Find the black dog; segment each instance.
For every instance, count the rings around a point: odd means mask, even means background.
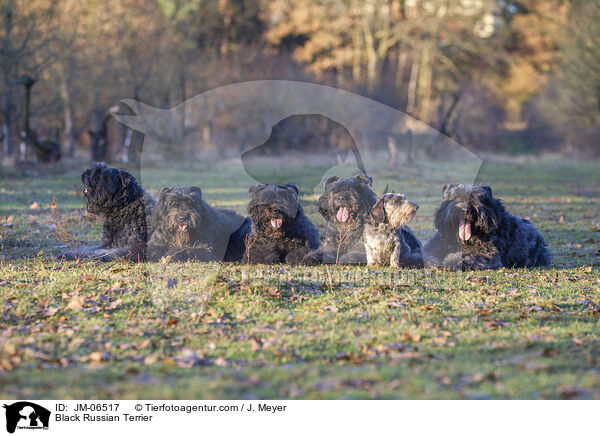
[[[149,260],[157,260],[163,256],[169,255],[175,260],[183,261],[188,260],[211,261],[238,261],[242,259],[245,251],[244,240],[250,229],[250,220],[231,210],[213,207],[204,201],[200,187],[168,187],[161,190],[153,219],[153,233],[148,246]]]
[[[248,211],[252,219],[252,229],[247,242],[247,262],[264,264],[281,263],[299,263],[309,251],[318,249],[320,244],[317,230],[304,213],[298,199],[298,188],[294,185],[260,185],[250,186]]]
[[[327,228],[321,249],[310,253],[304,258],[304,263],[311,264],[325,263],[360,264],[365,264],[367,261],[363,235],[364,227],[369,217],[371,209],[378,199],[375,193],[371,188],[372,179],[364,175],[358,175],[354,177],[340,179],[335,176],[328,178],[324,184],[324,191],[318,201],[319,211],[327,221]]]
[[[82,173],[81,179],[84,186],[83,193],[86,203],[86,207],[89,212],[104,219],[100,247],[79,249],[76,254],[64,254],[62,258],[82,257],[95,258],[102,260],[109,260],[124,257],[134,261],[145,261],[147,244],[151,230],[151,218],[156,202],[137,182],[134,176],[125,171],[110,167],[103,163],[96,163]]]
[[[542,236],[530,221],[510,214],[499,199],[493,198],[491,187],[477,184],[473,185],[454,184],[444,185],[442,193],[443,201],[435,213],[434,221],[437,231],[424,247],[425,256],[429,265],[452,269],[493,269],[503,267],[527,267],[546,266],[550,264],[552,257]]]

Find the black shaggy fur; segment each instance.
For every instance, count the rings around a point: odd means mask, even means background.
[[[298,200],[298,188],[294,185],[261,185],[250,186],[248,211],[252,219],[252,229],[247,244],[247,261],[251,263],[269,264],[278,263],[299,263],[310,250],[318,249],[320,245],[318,231],[306,216]]]
[[[328,178],[324,184],[324,191],[318,201],[319,211],[327,221],[327,228],[321,249],[310,253],[304,258],[304,263],[311,264],[327,263],[356,264],[363,264],[367,263],[363,233],[365,224],[369,217],[370,210],[377,201],[377,196],[371,188],[372,179],[364,175],[358,175],[354,177],[341,179],[335,176]]]
[[[425,254],[428,265],[452,269],[493,269],[503,267],[533,267],[546,266],[551,263],[552,257],[542,236],[530,221],[510,214],[499,199],[493,198],[491,187],[483,185],[470,185],[455,184],[444,185],[442,195],[443,201],[435,213],[434,221],[437,231],[424,247]]]
[[[125,257],[133,261],[143,261],[146,257],[147,242],[151,231],[151,218],[156,202],[137,182],[134,176],[120,169],[109,167],[103,163],[96,163],[82,173],[81,179],[84,186],[83,193],[86,203],[86,207],[89,212],[104,219],[100,246],[93,248],[82,248],[75,254],[66,254],[61,257],[65,258],[78,257],[97,258],[101,260],[109,260],[121,257]]]
[[[174,260],[183,261],[188,260],[211,261],[237,261],[241,260],[245,251],[244,240],[249,230],[250,220],[230,210],[212,207],[203,200],[201,189],[197,187],[167,187],[160,191],[158,202],[153,218],[154,230],[148,246],[149,260],[157,260],[164,256],[170,256]]]

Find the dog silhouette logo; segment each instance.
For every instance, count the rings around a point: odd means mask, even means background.
[[[50,416],[51,412],[45,408],[32,402],[21,401],[8,405],[2,405],[6,410],[6,428],[9,433],[14,433],[16,429],[48,429]]]

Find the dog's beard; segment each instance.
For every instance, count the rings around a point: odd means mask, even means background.
[[[174,238],[176,245],[181,247],[190,245],[190,232],[186,229],[184,230],[177,230],[175,233]]]
[[[194,240],[198,238],[198,223],[200,223],[199,217],[194,213],[189,213],[189,220],[186,222],[177,222],[176,217],[178,213],[170,217],[170,228],[169,233],[173,235],[173,240],[176,246],[183,247],[191,245]]]
[[[388,224],[395,228],[401,227],[403,225],[407,224],[412,218],[416,212],[416,210],[412,210],[409,206],[403,207],[389,207],[389,206],[385,208],[386,217]]]

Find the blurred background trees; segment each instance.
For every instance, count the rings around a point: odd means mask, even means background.
[[[142,136],[119,125],[109,116],[116,111],[127,112],[128,108],[116,106],[122,98],[134,98],[156,107],[169,108],[203,91],[233,82],[261,79],[303,80],[339,87],[379,100],[424,121],[476,151],[515,153],[558,151],[591,155],[600,155],[600,5],[594,0],[104,0],[0,0],[0,135],[4,163],[35,158],[35,154],[21,133],[24,129],[24,75],[37,80],[31,92],[30,125],[39,137],[61,143],[62,156],[80,155],[97,159],[130,160],[139,152]],[[240,123],[233,108],[213,123]]]

